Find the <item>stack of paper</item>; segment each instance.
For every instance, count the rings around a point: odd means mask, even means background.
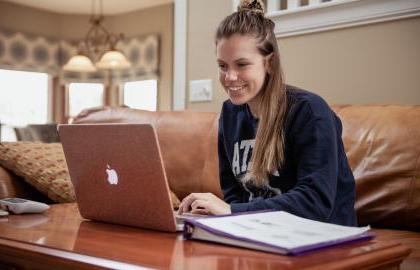
[[[264,212],[214,217],[210,217],[195,219],[189,219],[185,220],[184,239],[193,239],[209,241],[282,254],[297,254],[312,250],[349,242],[364,239],[370,239],[374,236],[369,233],[369,227],[349,227],[315,221],[299,217],[283,211],[277,211],[273,212]]]

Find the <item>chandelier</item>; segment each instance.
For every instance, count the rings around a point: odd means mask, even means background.
[[[70,58],[68,62],[63,67],[64,71],[87,72],[94,72],[100,69],[108,70],[123,69],[129,68],[131,64],[127,59],[122,52],[116,49],[116,46],[118,42],[124,39],[124,35],[121,33],[117,35],[109,32],[102,24],[104,17],[102,14],[102,0],[99,0],[100,10],[99,15],[95,17],[95,5],[96,1],[92,0],[92,13],[90,19],[91,26],[84,39],[78,46],[78,51],[76,55]]]

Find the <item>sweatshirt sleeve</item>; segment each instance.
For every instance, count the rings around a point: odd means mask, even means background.
[[[322,221],[327,221],[332,212],[335,200],[338,172],[337,129],[333,112],[329,109],[328,105],[321,102],[315,109],[316,115],[309,105],[296,114],[288,135],[291,151],[291,157],[286,156],[286,158],[292,158],[296,168],[296,174],[297,180],[296,185],[285,193],[266,199],[260,197],[248,203],[231,204],[231,212],[251,211],[267,209],[283,210],[302,217]]]
[[[221,188],[224,196],[224,201],[230,204],[232,203],[236,203],[240,202],[241,194],[241,188],[232,171],[229,160],[228,160],[225,147],[223,133],[223,125],[222,114],[219,119],[218,140],[218,146],[219,168],[219,176]]]

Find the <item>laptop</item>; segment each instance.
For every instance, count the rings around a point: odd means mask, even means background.
[[[168,232],[182,231],[184,216],[177,218],[173,209],[166,175],[156,132],[151,124],[82,124],[80,125],[59,125],[58,130],[68,167],[71,180],[73,184],[80,213],[83,218],[92,220],[131,226]]]

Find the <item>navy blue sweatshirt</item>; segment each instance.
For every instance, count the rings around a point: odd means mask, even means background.
[[[249,184],[243,185],[240,179],[247,171],[255,142],[255,136],[258,125],[258,119],[254,118],[247,104],[241,105],[233,105],[229,100],[224,102],[219,122],[218,143],[220,181],[225,201],[230,204],[232,213],[268,209],[282,210],[306,218],[336,224],[352,226],[357,225],[354,207],[355,197],[355,184],[353,175],[348,163],[342,140],[342,125],[340,120],[323,99],[315,94],[296,88],[287,85],[288,111],[285,123],[285,163],[275,172],[269,176],[269,185],[262,187],[256,187]]]

